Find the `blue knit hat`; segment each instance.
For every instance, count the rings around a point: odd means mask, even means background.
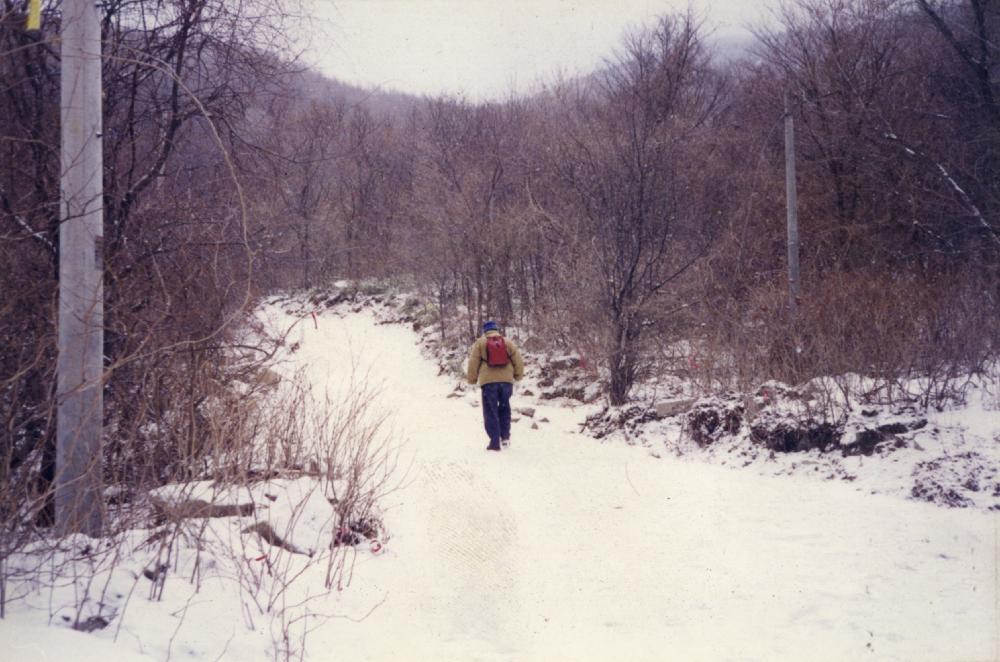
[[[498,324],[494,321],[490,320],[491,321],[486,321],[483,325],[483,331],[485,332],[493,330],[499,330]]]

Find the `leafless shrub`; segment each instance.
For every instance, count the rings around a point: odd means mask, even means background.
[[[289,660],[301,652],[304,634],[290,635],[295,622],[307,627],[311,606],[333,589],[342,590],[350,583],[359,543],[383,545],[387,538],[377,501],[396,486],[394,438],[382,415],[371,407],[377,393],[361,379],[353,381],[344,400],[314,399],[310,386],[294,373],[275,382],[274,374],[260,370],[237,373],[257,383],[235,380],[219,385],[199,407],[198,442],[192,445],[185,425],[157,437],[160,447],[179,429],[173,448],[149,454],[151,464],[178,449],[183,458],[169,473],[154,466],[139,466],[139,457],[128,457],[129,475],[146,477],[144,489],[134,482],[125,483],[129,491],[114,490],[108,502],[108,537],[90,540],[80,536],[61,541],[31,528],[4,521],[18,537],[4,537],[2,579],[4,603],[47,591],[56,616],[68,616],[74,628],[122,620],[131,599],[163,600],[170,576],[197,593],[206,577],[222,573],[235,577],[248,611],[248,627],[270,622],[278,657]],[[110,586],[122,594],[120,569],[142,567],[126,595],[110,596]],[[71,614],[65,613],[67,584],[77,586]],[[149,434],[124,442],[152,444]],[[131,595],[148,581],[147,589]],[[314,590],[317,581],[326,591]]]
[[[965,270],[921,275],[910,273],[889,274],[877,270],[862,272],[841,272],[810,280],[803,291],[796,319],[789,316],[784,288],[761,286],[752,291],[745,305],[750,314],[740,319],[715,319],[717,332],[693,344],[692,362],[707,387],[734,387],[749,393],[771,377],[795,385],[823,376],[839,391],[839,400],[878,403],[912,402],[938,407],[962,398],[970,377],[985,372],[993,362],[998,342],[989,320],[1000,313],[990,292],[979,286],[975,275]]]

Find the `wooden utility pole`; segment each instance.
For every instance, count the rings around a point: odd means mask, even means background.
[[[784,98],[785,154],[786,184],[787,230],[787,252],[789,295],[789,309],[793,318],[795,318],[800,286],[799,253],[795,152],[794,124],[788,101],[788,95],[786,90]]]
[[[78,532],[93,536],[101,535],[103,527],[103,503],[101,485],[101,446],[103,407],[103,176],[100,24],[95,0],[63,0],[61,36],[61,187],[59,245],[59,281],[55,506],[57,532],[61,535]]]

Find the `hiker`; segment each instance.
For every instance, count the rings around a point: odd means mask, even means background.
[[[467,371],[467,380],[469,384],[480,384],[482,394],[482,405],[485,429],[490,441],[487,450],[501,451],[501,443],[509,446],[511,418],[510,399],[515,381],[520,381],[524,373],[524,365],[520,351],[514,343],[501,335],[496,322],[488,321],[483,324],[484,335],[477,339],[470,350]]]

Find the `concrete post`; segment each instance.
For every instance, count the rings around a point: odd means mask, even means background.
[[[61,221],[59,235],[59,288],[57,389],[57,451],[55,489],[56,528],[60,535],[79,532],[92,536],[100,536],[103,526],[103,503],[101,485],[101,446],[103,407],[103,188],[101,50],[99,15],[94,0],[62,0],[61,69]]]
[[[789,294],[789,307],[791,315],[795,317],[800,288],[799,253],[799,244],[797,214],[797,198],[795,152],[794,121],[788,105],[788,97],[786,91],[784,120],[785,130],[786,201],[787,215],[787,251]]]

